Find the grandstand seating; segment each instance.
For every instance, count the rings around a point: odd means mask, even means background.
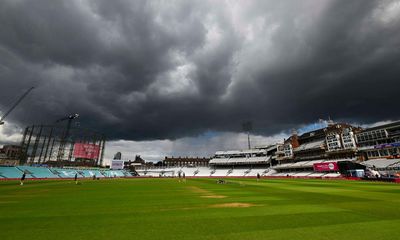
[[[327,173],[321,172],[315,172],[306,176],[309,177],[321,177],[325,175]]]
[[[229,169],[227,169],[215,171],[207,167],[196,167],[198,168],[190,167],[174,167],[170,168],[161,168],[157,169],[157,168],[149,170],[136,170],[139,175],[142,176],[147,176],[158,177],[161,175],[160,174],[164,177],[178,176],[178,172],[185,173],[186,178],[187,177],[191,177],[195,176],[199,177],[218,176],[225,176],[228,170]]]
[[[188,168],[183,168],[181,169],[182,173],[185,173],[185,176],[194,176],[195,174],[195,170],[196,172],[197,168],[193,168],[187,167]]]
[[[204,176],[202,177],[210,176],[212,170],[210,168],[206,167],[199,167],[198,169],[197,167],[198,174],[197,172],[196,176]]]
[[[227,173],[227,175],[234,176],[243,176],[245,175],[245,171],[248,169],[230,169]]]
[[[295,171],[291,170],[285,171],[284,168],[279,172],[272,168],[257,168],[253,169],[244,167],[242,168],[237,167],[233,168],[217,169],[212,169],[208,167],[174,167],[172,168],[162,168],[147,170],[137,170],[139,176],[148,176],[159,177],[160,175],[164,177],[173,177],[178,175],[178,172],[185,173],[185,177],[210,177],[208,176],[217,177],[255,177],[258,173],[262,176],[276,176],[284,177],[288,176],[295,177],[340,177],[340,173],[323,173],[308,171]],[[26,166],[9,167],[1,166],[0,169],[0,178],[20,178],[25,171],[26,175],[26,178],[74,178],[75,174],[78,174],[78,178],[90,178],[94,176],[98,178],[121,177],[128,177],[132,176],[129,172],[122,170],[94,169],[53,168]],[[300,166],[297,162],[295,166]],[[400,164],[400,160],[396,163]],[[287,165],[294,165],[293,164],[284,164]]]
[[[373,159],[360,163],[362,164],[369,167],[382,168],[382,169],[392,167],[396,165],[400,164],[400,159]]]
[[[326,177],[335,178],[339,177],[342,175],[339,173],[328,173],[326,174],[322,177]]]
[[[282,176],[291,176],[291,173],[287,172],[279,172],[281,173],[276,173],[270,176],[284,177]]]
[[[161,168],[157,168],[149,170],[137,170],[139,176],[146,176],[159,177],[161,172],[164,177],[178,176],[178,172],[184,172],[186,177],[194,177],[192,176],[201,177],[256,177],[258,173],[262,176],[283,177],[331,177],[329,178],[341,177],[340,173],[315,172],[310,170],[306,171],[293,171],[294,169],[282,172],[278,172],[273,168],[257,168],[253,169],[245,168],[240,168],[237,166],[234,168],[214,169],[207,167],[200,167],[196,168],[192,167],[183,167]],[[308,162],[314,162],[313,160]]]
[[[228,171],[228,169],[216,169],[213,175],[212,173],[212,176],[218,177],[222,176],[226,176]]]
[[[287,169],[292,167],[293,165],[293,163],[289,163],[285,164],[282,164],[274,166],[274,169]]]
[[[69,169],[54,168],[50,168],[50,172],[51,171],[56,175],[57,175],[61,178],[73,178],[75,176],[76,172],[75,170]],[[78,177],[81,177],[79,174]]]
[[[264,170],[261,174],[263,176],[270,176],[276,173],[276,170],[274,169],[270,169],[272,168]]]
[[[304,167],[313,167],[313,165],[317,163],[322,163],[326,161],[323,160],[315,160],[311,161],[305,162],[299,166]]]
[[[0,176],[2,176],[4,178],[20,178],[22,176],[23,172],[14,167],[0,167]]]
[[[389,167],[396,168],[400,168],[400,162],[393,164]]]
[[[107,176],[110,177],[125,177],[124,173],[122,172],[124,171],[118,170],[111,170],[107,172]]]
[[[303,172],[298,172],[293,174],[293,176],[298,177],[305,177],[313,173],[314,172],[309,171],[305,171]]]
[[[130,173],[124,170],[116,170],[82,169],[56,168],[37,167],[29,166],[18,166],[14,167],[4,166],[0,166],[0,179],[14,178],[20,178],[25,171],[27,179],[32,178],[73,178],[77,172],[78,174],[78,178],[90,178],[94,176],[101,178],[108,177],[125,177],[132,176]]]
[[[342,176],[338,173],[333,173],[306,171],[277,172],[275,169],[269,168],[261,168],[257,169],[241,168],[236,167],[233,169],[228,168],[224,169],[213,169],[206,167],[192,168],[194,167],[175,167],[171,168],[154,169],[148,170],[145,175],[145,170],[137,170],[140,176],[146,176],[159,177],[161,172],[164,177],[177,176],[180,171],[185,173],[185,176],[189,177],[193,176],[200,177],[227,177],[256,177],[258,173],[262,176],[285,177],[289,176],[290,177],[338,177]]]
[[[90,173],[88,172],[90,171],[84,170],[77,170],[75,171],[79,174],[77,175],[80,175],[85,178],[88,177],[86,178],[92,177]]]
[[[92,170],[93,175],[94,175],[98,178],[103,178],[104,176],[102,172],[98,170]]]
[[[351,161],[355,161],[355,159],[337,159],[333,160],[320,160],[302,161],[294,163],[289,163],[277,165],[272,168],[275,169],[280,170],[287,169],[297,169],[308,168],[312,168],[314,164],[318,163],[329,162]]]
[[[269,161],[269,157],[265,156],[261,156],[263,157],[243,157],[223,158],[214,158],[210,160],[210,164],[228,165],[245,164],[264,163],[268,163]]]
[[[16,168],[27,173],[29,172],[29,175],[34,178],[59,178],[59,176],[58,176],[53,173],[47,168],[40,167],[22,166],[17,166]]]
[[[297,148],[296,147],[295,151],[299,152],[297,151],[302,151],[312,149],[322,148],[321,147],[324,143],[325,140],[319,140],[317,141],[305,143],[301,145]]]

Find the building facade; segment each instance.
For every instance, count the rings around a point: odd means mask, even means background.
[[[4,145],[2,149],[0,149],[0,152],[4,154],[9,159],[19,159],[21,152],[21,147],[17,145]]]
[[[356,138],[358,149],[358,155],[360,160],[365,160],[383,158],[400,158],[400,121],[390,123],[365,129],[356,134]]]
[[[295,131],[294,134],[284,141],[284,143],[278,146],[277,159],[279,163],[293,163],[302,161],[340,159],[352,159],[356,157],[357,148],[355,134],[361,131],[361,129],[345,123],[330,123],[327,127],[301,134],[299,137]]]

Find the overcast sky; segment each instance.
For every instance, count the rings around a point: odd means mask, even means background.
[[[320,118],[364,124],[385,120],[394,120],[400,117],[398,106],[400,79],[400,1],[344,0],[322,0],[198,1],[128,1],[38,0],[34,1],[2,0],[0,6],[0,109],[4,112],[13,100],[31,86],[37,87],[9,117],[6,125],[0,127],[0,142],[18,142],[20,128],[35,123],[50,123],[62,116],[75,112],[80,114],[79,125],[105,132],[110,141],[107,150],[108,157],[117,150],[155,160],[166,155],[209,155],[217,149],[246,148],[246,136],[241,134],[241,122],[252,121],[255,144],[266,144],[285,137],[292,128],[299,128],[316,121]]]

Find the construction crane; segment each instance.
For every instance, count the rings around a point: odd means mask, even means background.
[[[33,87],[30,88],[20,97],[18,99],[12,106],[8,111],[7,110],[3,116],[1,116],[0,121],[0,125],[3,125],[4,124],[4,120],[15,108],[30,92],[31,91],[35,88]]]
[[[73,120],[79,117],[79,114],[75,113],[76,114],[73,114],[63,118],[57,120],[56,123],[62,122],[64,121],[68,121],[66,130],[61,139],[58,153],[57,160],[57,161],[61,161],[62,160],[64,156],[65,146],[69,133],[71,126]]]

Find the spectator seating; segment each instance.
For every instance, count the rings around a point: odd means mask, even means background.
[[[94,176],[101,178],[108,177],[127,177],[132,176],[130,173],[124,170],[113,170],[91,169],[80,169],[58,168],[37,167],[29,166],[0,166],[0,179],[14,178],[20,178],[25,171],[26,179],[39,178],[49,178],[53,179],[62,178],[74,178],[76,173],[78,173],[78,178],[90,178]]]
[[[22,176],[23,172],[14,167],[0,167],[0,176],[2,176],[4,178],[20,178]]]
[[[40,167],[22,166],[17,166],[16,168],[24,172],[29,173],[30,176],[34,178],[59,178],[59,176],[51,172],[48,168]]]

